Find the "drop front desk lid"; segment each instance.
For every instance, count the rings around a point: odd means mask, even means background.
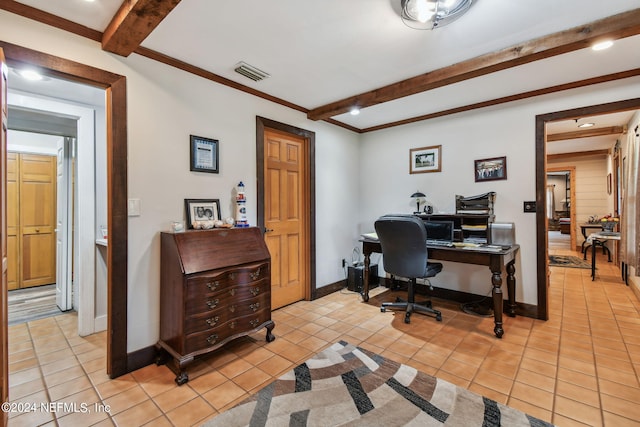
[[[161,235],[163,250],[175,251],[181,265],[182,272],[186,275],[211,270],[248,263],[269,260],[270,255],[261,231],[256,226],[247,228],[216,229],[208,230],[190,230],[176,233],[164,231]]]

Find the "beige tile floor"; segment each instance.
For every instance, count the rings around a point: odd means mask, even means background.
[[[640,304],[630,289],[621,282],[618,269],[600,257],[596,281],[591,282],[588,269],[552,268],[550,286],[551,319],[545,322],[523,317],[505,318],[505,336],[499,341],[492,333],[493,319],[464,314],[452,303],[436,300],[434,304],[444,312],[442,324],[427,316],[414,315],[409,326],[402,322],[404,316],[381,312],[376,306],[362,303],[358,295],[345,290],[311,302],[300,302],[274,312],[276,341],[266,344],[263,332],[238,340],[226,349],[198,362],[190,371],[191,381],[180,387],[176,386],[173,373],[165,366],[151,365],[111,381],[105,374],[105,337],[103,333],[83,338],[77,336],[77,316],[67,314],[10,327],[10,402],[23,404],[53,402],[49,410],[10,414],[9,426],[142,426],[183,426],[198,425],[250,395],[270,381],[335,341],[345,340],[409,365],[561,426],[640,426]]]

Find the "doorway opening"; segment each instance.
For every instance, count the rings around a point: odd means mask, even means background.
[[[58,238],[56,222],[58,216],[56,199],[62,192],[57,185],[57,167],[56,148],[57,140],[65,138],[18,131],[11,124],[12,111],[10,107],[7,137],[8,142],[7,167],[7,214],[8,306],[8,325],[13,325],[52,316],[62,313],[57,304],[57,284],[62,284],[56,273],[64,271],[59,268],[56,258],[60,253],[55,242]]]
[[[546,194],[546,213],[547,219],[549,248],[558,251],[572,251],[575,249],[576,233],[575,209],[572,208],[572,202],[574,195],[575,167],[567,167],[565,168],[548,168],[546,177],[547,179]]]
[[[9,91],[8,147],[10,151],[29,153],[51,159],[48,176],[40,170],[27,176],[39,186],[38,192],[43,193],[43,184],[52,185],[49,197],[31,198],[38,206],[39,212],[49,212],[50,225],[46,226],[42,213],[33,219],[38,223],[32,228],[18,227],[31,231],[39,239],[50,238],[37,247],[31,244],[33,254],[21,249],[29,247],[18,242],[18,251],[9,255],[16,258],[19,276],[28,274],[29,258],[38,259],[47,249],[51,252],[46,269],[40,272],[49,274],[37,284],[55,283],[55,302],[61,311],[76,310],[78,314],[78,334],[84,336],[107,329],[107,285],[105,252],[96,247],[97,224],[106,224],[107,217],[106,172],[106,144],[104,103],[105,91],[50,77],[45,83],[35,86],[17,78],[11,80]],[[20,223],[29,198],[22,200],[19,196],[7,206],[10,213],[13,206],[19,206],[20,215],[15,216]],[[65,93],[65,99],[58,97],[57,93]],[[20,190],[9,194],[21,194]],[[42,231],[50,231],[45,237]],[[41,210],[46,205],[48,210]]]
[[[549,294],[548,290],[549,272],[549,245],[547,207],[546,197],[547,193],[547,176],[548,166],[547,143],[547,124],[563,120],[576,120],[581,118],[640,109],[640,98],[632,99],[545,114],[536,116],[536,203],[539,208],[536,213],[537,281],[537,293],[538,297],[537,306],[538,311],[537,318],[544,320],[549,320]],[[572,212],[576,215],[577,197],[574,193],[571,197]],[[570,185],[575,192],[575,180]],[[574,227],[574,234],[579,225]]]
[[[99,88],[105,91],[106,98],[105,103],[107,207],[107,225],[109,232],[109,243],[106,249],[107,293],[107,336],[106,372],[112,378],[120,376],[134,369],[128,361],[127,346],[127,294],[128,284],[127,259],[128,255],[127,232],[128,227],[127,206],[127,120],[126,77],[86,65],[5,42],[0,41],[0,47],[4,52],[8,66],[29,65],[36,67],[46,75]],[[0,364],[7,367],[7,361],[3,356]]]

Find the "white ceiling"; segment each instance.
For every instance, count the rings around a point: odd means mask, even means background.
[[[467,14],[451,24],[433,31],[414,30],[404,25],[398,14],[400,0],[270,0],[182,0],[143,42],[141,46],[206,70],[228,79],[307,109],[312,109],[457,63],[531,40],[637,8],[640,2],[634,0],[476,0]],[[588,48],[490,74],[363,109],[360,115],[341,114],[332,118],[348,125],[362,129],[493,99],[640,67],[640,35],[619,40],[609,50],[596,52]],[[24,4],[102,32],[120,7],[122,0],[20,0]],[[242,60],[270,74],[270,78],[260,82],[254,82],[234,72],[235,65]],[[589,145],[586,141],[579,141],[578,147]],[[631,115],[616,116],[621,121]],[[566,143],[555,143],[554,150],[561,146]]]

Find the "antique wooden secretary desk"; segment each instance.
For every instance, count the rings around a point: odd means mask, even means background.
[[[176,384],[181,385],[189,380],[185,367],[197,356],[209,353],[222,347],[234,339],[256,332],[262,328],[266,328],[266,341],[271,343],[275,338],[272,332],[275,325],[271,318],[270,256],[262,235],[258,227],[225,229],[193,230],[177,233],[161,232],[161,266],[160,339],[157,345],[159,352],[158,363],[165,362],[167,352],[171,357],[171,367],[176,373]]]

